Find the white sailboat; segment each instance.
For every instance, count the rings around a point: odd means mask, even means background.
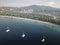
[[[6,32],[9,32],[10,30],[10,28],[8,26]]]
[[[43,35],[42,43],[43,42],[45,42],[45,39]]]
[[[23,33],[21,37],[25,38],[24,37],[26,36],[24,32]]]

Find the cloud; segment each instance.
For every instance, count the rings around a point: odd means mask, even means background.
[[[60,3],[59,3],[55,1],[56,2],[48,2],[48,4],[46,5],[53,7],[60,8]]]
[[[0,6],[7,6],[18,7],[31,5],[41,5],[54,7],[60,8],[60,0],[0,0]]]
[[[52,6],[52,7],[57,3],[53,2],[48,2],[48,6]]]

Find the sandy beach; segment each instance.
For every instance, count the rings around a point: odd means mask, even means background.
[[[43,21],[31,19],[25,18],[18,17],[10,16],[1,16],[0,14],[0,17],[12,18],[21,19],[32,21],[43,23],[52,25],[52,23]]]

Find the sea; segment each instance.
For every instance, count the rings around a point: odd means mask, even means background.
[[[43,20],[42,22],[38,21],[29,20],[25,19],[11,18],[7,17],[0,17],[0,45],[60,45],[60,25],[58,25],[50,23],[46,22],[48,23],[43,23]]]

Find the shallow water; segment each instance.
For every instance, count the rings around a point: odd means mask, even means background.
[[[48,24],[40,22],[33,21],[29,20],[19,19],[12,18],[0,17],[0,45],[60,45],[60,26],[58,25],[52,24]],[[9,32],[6,32],[8,26],[10,30]],[[44,43],[43,41],[42,43],[43,35],[45,40]],[[23,31],[25,35],[25,37],[22,37]]]

